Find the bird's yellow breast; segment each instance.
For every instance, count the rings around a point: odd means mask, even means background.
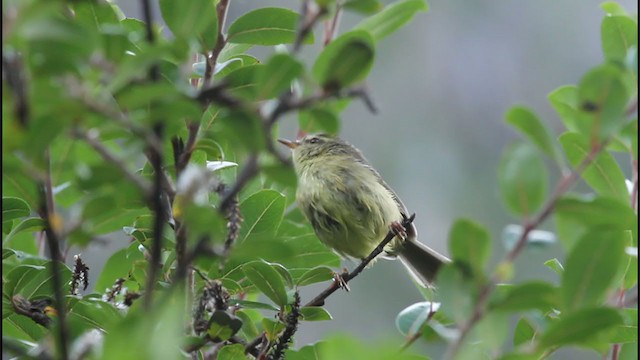
[[[401,220],[400,210],[391,192],[379,181],[377,176],[366,165],[352,161],[347,162],[339,157],[321,159],[322,163],[308,163],[298,168],[299,180],[297,192],[297,201],[303,212],[312,224],[319,239],[340,254],[357,258],[365,258],[380,243],[388,232],[390,223]]]

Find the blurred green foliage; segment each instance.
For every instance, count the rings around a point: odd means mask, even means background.
[[[105,1],[54,2],[38,0],[11,0],[3,3],[3,141],[3,344],[18,354],[57,359],[61,355],[58,316],[41,302],[54,298],[53,261],[43,255],[47,228],[68,246],[85,247],[101,235],[120,230],[132,238],[129,246],[111,254],[91,293],[71,295],[78,271],[64,265],[60,273],[66,305],[70,358],[111,359],[174,359],[214,352],[217,359],[277,358],[282,352],[287,359],[423,359],[396,344],[367,345],[349,335],[335,335],[288,349],[297,328],[307,322],[332,320],[325,308],[305,306],[298,296],[299,288],[333,279],[340,259],[318,241],[294,203],[295,174],[274,146],[278,118],[286,112],[298,112],[300,131],[339,133],[341,113],[362,90],[360,86],[375,64],[376,44],[428,8],[423,0],[400,0],[384,6],[378,0],[305,1],[306,14],[274,7],[251,10],[221,30],[227,5],[225,0],[159,1],[162,17],[174,37],[165,37],[158,26],[125,17],[116,5]],[[556,139],[532,109],[514,105],[505,117],[525,138],[506,149],[497,175],[505,207],[522,221],[522,227],[508,233],[514,246],[496,269],[488,269],[492,238],[480,223],[462,218],[453,225],[449,239],[453,262],[440,272],[437,292],[423,291],[427,301],[411,305],[398,315],[397,325],[408,342],[449,343],[449,358],[540,359],[573,344],[626,360],[637,353],[637,247],[637,17],[613,2],[602,4],[601,42],[605,61],[587,72],[576,86],[563,86],[548,95],[567,130]],[[552,259],[544,263],[560,275],[559,285],[540,280],[512,284],[513,260],[531,245],[543,246],[557,238],[569,255],[566,260]],[[289,44],[318,42],[311,29],[326,19],[324,47],[312,64],[303,62]],[[330,25],[342,11],[356,11],[366,16],[362,22],[338,35]],[[150,256],[159,243],[161,271],[149,288]],[[252,46],[276,46],[278,51],[260,60],[246,53]],[[160,197],[171,220],[155,226],[159,213],[150,200]],[[532,231],[551,216],[555,221],[554,237]],[[558,184],[549,184],[546,158],[564,174]],[[628,185],[618,161],[630,157],[635,175]],[[569,193],[571,185],[582,178],[591,188],[591,193]],[[621,295],[635,288],[636,302],[627,304]],[[34,321],[43,314],[53,320],[48,328]],[[150,159],[161,155],[163,169],[154,168]],[[151,307],[137,298],[154,294]],[[509,334],[508,319],[517,318],[517,327]],[[156,178],[165,179],[161,189],[153,185]]]

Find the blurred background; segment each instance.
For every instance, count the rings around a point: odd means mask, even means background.
[[[421,241],[446,254],[448,230],[457,218],[465,217],[478,221],[490,230],[494,243],[493,264],[505,253],[500,236],[505,225],[519,222],[502,207],[496,180],[496,170],[504,147],[519,137],[504,122],[504,114],[509,107],[520,104],[532,107],[557,135],[562,131],[562,126],[545,96],[559,86],[577,83],[584,71],[602,62],[600,46],[600,23],[604,13],[599,6],[601,0],[492,0],[474,1],[428,0],[429,12],[420,14],[406,26],[378,44],[375,64],[367,84],[378,110],[378,114],[371,114],[362,103],[355,100],[343,114],[341,136],[357,146],[403,200],[410,211],[417,214],[416,221]],[[423,299],[399,262],[380,261],[350,284],[351,292],[339,292],[328,298],[327,307],[334,321],[305,323],[300,329],[294,347],[314,342],[329,333],[347,332],[368,341],[402,343],[403,339],[394,327],[395,315],[407,306]],[[563,259],[564,255],[559,245],[543,249],[529,250],[516,263],[516,280],[537,277],[553,280],[556,275],[541,263],[555,257]],[[286,7],[299,11],[300,1],[232,0],[227,25],[250,9],[268,6]],[[127,239],[120,235],[96,254],[89,248],[85,253],[85,259],[91,267],[94,280],[104,261],[101,256],[127,244]],[[553,354],[553,359],[600,359],[594,352],[571,350]],[[117,0],[118,4],[127,16],[141,18],[139,1]],[[283,118],[281,125],[283,137],[295,137],[296,117]],[[415,344],[416,349],[438,359],[444,348],[436,345]],[[340,29],[347,31],[363,17],[345,12]],[[320,43],[304,49],[301,56],[310,65],[320,49]],[[262,60],[274,49],[264,48],[251,51]],[[636,1],[620,1],[629,12],[637,13]],[[316,294],[321,286],[302,293],[303,300]],[[162,20],[156,5],[156,21]],[[558,175],[551,173],[551,185]],[[354,264],[347,261],[343,264],[351,268]]]

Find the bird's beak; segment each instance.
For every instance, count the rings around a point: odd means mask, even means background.
[[[292,141],[285,139],[278,139],[277,141],[283,144],[291,149],[294,149],[300,145],[298,141]]]

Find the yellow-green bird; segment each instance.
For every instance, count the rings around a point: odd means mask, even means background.
[[[359,259],[367,257],[383,240],[391,228],[398,229],[399,224],[407,214],[407,209],[395,193],[384,181],[379,174],[367,161],[359,150],[339,138],[323,134],[312,134],[295,141],[281,139],[277,140],[292,150],[294,167],[298,177],[297,202],[320,240],[341,255]],[[413,223],[407,228],[405,239],[401,231],[386,247],[383,256],[387,258],[399,258],[416,280],[423,286],[431,286],[439,268],[451,260],[417,241],[417,231]]]

